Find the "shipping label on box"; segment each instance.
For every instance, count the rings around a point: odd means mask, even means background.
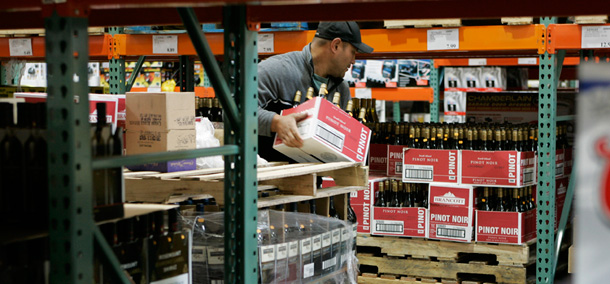
[[[350,193],[350,202],[353,209],[356,215],[358,221],[358,225],[357,232],[371,234],[371,217],[372,219],[371,211],[373,207],[374,201],[374,194],[379,188],[379,183],[388,179],[384,177],[379,177],[369,176],[369,184],[367,189]]]
[[[522,244],[536,238],[536,210],[531,210],[524,212],[506,212],[486,211],[476,210],[476,242],[504,243],[509,244]]]
[[[276,134],[273,148],[298,162],[334,162],[341,161],[360,162],[362,163],[366,161],[369,148],[371,134],[371,130],[325,99],[320,97],[316,97],[309,100],[295,108],[282,110],[282,115],[288,115],[294,113],[300,113],[304,112],[308,114],[307,118],[299,122],[297,125],[300,135],[304,142],[302,148],[295,148],[286,146]]]
[[[466,242],[470,242],[472,238],[474,207],[474,189],[470,186],[447,186],[431,184],[429,188],[429,238],[433,239],[450,240]]]
[[[171,92],[163,93],[139,93],[131,92],[126,94],[126,127],[129,131],[150,130],[164,131],[171,130],[180,130],[195,129],[195,118],[194,93],[190,92],[175,93]]]
[[[371,230],[371,234],[379,235],[418,237],[427,238],[428,215],[427,209],[422,207],[399,207],[395,208],[389,207],[373,207],[373,218]]]
[[[564,171],[565,171],[564,167],[565,161],[565,151],[562,149],[556,149],[555,162],[556,163],[555,176],[556,178],[560,178],[564,176]]]
[[[534,152],[500,151],[477,151],[463,150],[461,158],[461,184],[467,184],[512,187],[519,187],[534,184],[536,181],[536,157]]]
[[[387,145],[387,162],[386,175],[389,177],[402,177],[403,161],[403,151],[407,147],[400,145]]]
[[[459,177],[460,151],[456,150],[439,150],[415,149],[405,148],[403,158],[403,167],[402,178],[403,182],[421,182],[425,183],[434,182],[455,183],[459,183]]]
[[[147,131],[144,130],[140,131],[127,131],[126,136],[126,152],[130,155],[157,152],[172,151],[196,149],[196,135],[195,130],[171,130],[166,132],[158,131]]]
[[[381,172],[386,173],[388,165],[388,144],[370,144],[369,159],[369,171],[372,173],[377,172]]]

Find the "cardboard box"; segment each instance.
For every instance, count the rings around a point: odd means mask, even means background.
[[[370,139],[372,131],[324,98],[319,97],[315,97],[294,108],[282,110],[282,115],[305,112],[308,114],[307,118],[299,122],[297,126],[304,143],[302,148],[295,148],[286,146],[276,134],[273,148],[298,162],[332,162],[343,161],[358,162],[365,163],[368,154]]]
[[[389,177],[402,177],[403,173],[403,152],[407,147],[400,145],[387,145],[387,160],[386,175]]]
[[[126,127],[128,131],[152,130],[159,131],[195,129],[195,116],[194,93],[190,92],[174,93],[175,92],[159,93],[141,93],[129,92],[126,96]]]
[[[371,229],[371,234],[378,235],[416,237],[427,238],[428,236],[428,209],[423,207],[373,207],[373,219]]]
[[[476,210],[476,242],[504,243],[509,244],[523,244],[531,240],[536,238],[536,209],[523,212],[506,212],[486,211]]]
[[[500,151],[479,151],[461,150],[461,184],[467,184],[506,187],[520,187],[535,184],[537,180],[536,167],[536,156],[534,152]]]
[[[130,155],[158,152],[186,150],[195,149],[195,130],[171,130],[166,132],[158,131],[143,131],[127,131],[125,141],[127,154]],[[151,171],[170,172],[192,170],[196,169],[195,159],[180,160],[146,164],[126,167],[135,171]]]
[[[473,235],[473,227],[474,209],[476,205],[475,193],[472,186],[453,186],[438,184],[430,184],[429,189],[429,230],[428,234],[430,239],[448,240],[466,242],[471,242]]]
[[[369,159],[369,173],[381,173],[386,174],[388,166],[388,144],[370,144]]]
[[[558,229],[565,202],[570,179],[568,176],[564,178],[560,178],[556,179],[556,183],[555,186],[556,190],[555,195],[555,225],[554,227],[556,231]],[[567,222],[570,223],[570,221]]]
[[[403,156],[403,167],[402,178],[403,182],[417,182],[421,183],[438,182],[458,184],[460,175],[459,168],[461,156],[461,151],[455,150],[439,150],[415,149],[405,148]]]
[[[369,185],[367,189],[361,191],[357,191],[350,193],[350,201],[352,208],[357,216],[358,224],[357,232],[371,234],[371,223],[372,217],[371,212],[373,207],[374,201],[374,194],[379,188],[379,183],[388,179],[385,177],[369,176]]]

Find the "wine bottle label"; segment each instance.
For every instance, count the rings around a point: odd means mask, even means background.
[[[331,232],[332,236],[332,243],[333,245],[339,243],[341,240],[341,229],[336,229]]]

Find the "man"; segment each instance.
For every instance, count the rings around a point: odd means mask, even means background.
[[[269,58],[258,65],[259,122],[259,155],[270,161],[292,161],[272,148],[273,140],[276,133],[288,147],[303,147],[303,141],[298,132],[296,123],[308,116],[304,113],[279,116],[281,110],[292,107],[295,94],[298,89],[303,94],[301,102],[306,100],[305,94],[310,86],[314,88],[314,95],[318,94],[321,84],[326,83],[328,92],[327,99],[332,100],[333,93],[337,92],[341,93],[340,107],[345,108],[350,98],[350,92],[347,83],[343,81],[344,74],[355,61],[355,52],[371,53],[374,49],[361,42],[360,30],[356,22],[321,22],[311,43],[305,46],[302,50],[274,56]]]

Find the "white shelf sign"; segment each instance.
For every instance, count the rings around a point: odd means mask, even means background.
[[[258,53],[273,53],[274,51],[274,34],[272,33],[259,34],[261,33],[258,34]]]
[[[582,26],[582,30],[581,45],[582,48],[610,48],[610,26]]]
[[[153,35],[153,54],[178,54],[178,35]]]
[[[31,56],[33,55],[31,38],[23,38],[19,39],[17,38],[15,39],[9,39],[9,52],[10,56]]]
[[[521,65],[537,65],[537,58],[518,58],[518,64]]]
[[[371,99],[372,97],[372,92],[371,88],[356,88],[355,91],[355,96],[356,98],[360,98]]]
[[[459,29],[432,29],[427,31],[427,50],[450,50],[459,49]]]
[[[487,59],[485,58],[470,58],[472,59],[468,59],[468,65],[471,66],[483,66],[487,65]]]

